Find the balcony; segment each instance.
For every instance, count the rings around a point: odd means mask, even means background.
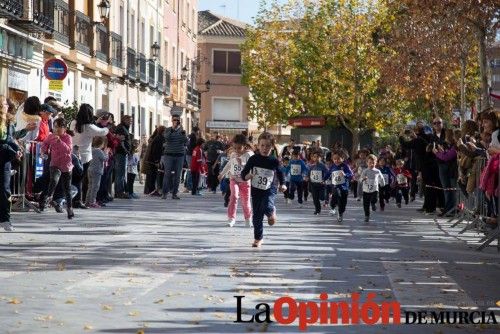
[[[147,76],[147,62],[146,57],[144,54],[140,53],[139,56],[139,75],[140,83],[144,85],[148,83]]]
[[[54,30],[52,34],[52,38],[64,44],[69,45],[70,40],[69,37],[70,33],[69,28],[69,8],[68,3],[62,0],[55,0],[54,7]]]
[[[187,104],[192,104],[192,94],[193,90],[192,83],[188,81],[187,84]]]
[[[91,21],[90,17],[89,17],[82,13],[76,10],[75,15],[75,29],[76,33],[74,37],[74,42],[72,47],[77,50],[90,55],[92,36],[93,34]]]
[[[111,64],[116,67],[121,68],[123,68],[123,51],[122,53],[123,48],[122,37],[118,34],[114,32],[111,32]]]
[[[195,89],[193,89],[192,92],[192,105],[196,107],[199,105],[199,92]]]
[[[168,96],[169,95],[171,95],[171,76],[169,71],[167,70],[165,70],[165,81],[164,90],[164,94]]]
[[[107,29],[104,25],[97,25],[96,28],[96,47],[95,54],[96,58],[102,61],[107,63],[108,62],[109,54],[109,37]]]
[[[0,18],[5,18],[13,20],[17,20],[21,18],[23,14],[23,0],[0,0]]]
[[[155,81],[156,73],[156,69],[155,62],[154,60],[150,60],[148,61],[149,65],[149,87],[153,89],[156,88],[156,79]]]
[[[126,74],[127,78],[128,78],[134,81],[137,79],[137,69],[136,71],[137,64],[136,51],[133,49],[129,47],[128,49],[127,47],[127,69]]]
[[[165,77],[163,67],[159,65],[157,68],[157,91],[161,94],[163,93],[164,87],[164,81]]]
[[[54,0],[25,0],[24,2],[28,6],[22,6],[22,0],[14,1],[15,0],[6,1],[0,1],[0,7],[2,4],[6,5],[9,3],[17,8],[18,11],[20,8],[25,10],[21,10],[22,15],[20,16],[16,14],[9,22],[11,24],[18,27],[23,30],[30,33],[41,33],[52,34],[54,27]],[[19,7],[19,3],[21,3],[21,7]],[[2,14],[4,11],[2,8]]]

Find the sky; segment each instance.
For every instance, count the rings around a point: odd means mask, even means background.
[[[260,0],[198,0],[198,6],[199,10],[210,10],[216,13],[235,19],[248,23],[253,23],[253,18],[257,15],[259,8]],[[285,0],[281,1],[285,3]]]

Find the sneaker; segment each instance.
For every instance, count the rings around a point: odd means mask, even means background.
[[[162,195],[161,198],[162,200],[166,200],[167,199],[167,195]]]
[[[0,226],[4,228],[5,231],[10,232],[14,231],[15,230],[10,222],[2,222],[1,224],[0,222]]]
[[[252,247],[258,248],[261,247],[261,246],[263,242],[262,238],[261,240],[254,240],[253,245],[252,243]]]
[[[340,224],[343,220],[343,215],[340,215],[340,213],[337,219],[337,220]]]
[[[314,213],[315,217],[316,216],[320,215],[320,213],[316,211]]]
[[[303,204],[299,203],[298,207],[301,208],[303,208]]]
[[[138,199],[141,197],[137,195],[138,194],[133,193],[129,195],[131,196],[130,197],[133,199]]]
[[[369,222],[369,216],[365,216],[365,220],[363,221],[368,222]]]
[[[97,204],[101,207],[106,207],[107,205],[103,202],[97,202]]]
[[[408,205],[409,203],[409,201],[405,200],[405,205]]]
[[[172,199],[177,200],[181,200],[179,199],[181,198],[176,195],[172,195]]]
[[[412,196],[410,199],[411,202],[414,202],[415,200],[415,196]]]
[[[401,203],[397,203],[397,207],[400,208],[401,208]]]
[[[287,198],[286,200],[286,204],[290,204],[290,199]]]
[[[68,219],[72,219],[74,217],[74,213],[72,208],[67,208],[67,215]]]
[[[329,212],[330,216],[334,216],[336,213],[336,209],[331,209]]]
[[[245,227],[253,227],[253,224],[251,220],[250,219],[246,219],[245,222]]]
[[[54,204],[56,205],[53,205],[54,208],[57,213],[63,213],[63,208],[60,204],[56,203]]]
[[[361,200],[360,196],[359,198],[358,196],[357,201],[360,202]]]
[[[229,219],[228,221],[228,225],[229,227],[233,227],[235,224],[235,220],[233,219]]]
[[[376,211],[377,210],[376,205],[377,204],[372,204],[372,211]]]
[[[101,208],[101,207],[100,205],[96,203],[93,203],[89,205],[86,205],[90,208]]]

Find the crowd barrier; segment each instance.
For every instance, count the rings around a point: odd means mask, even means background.
[[[12,170],[11,185],[11,198],[13,203],[12,207],[12,211],[17,212],[26,212],[32,210],[38,213],[41,213],[36,204],[31,201],[34,199],[33,187],[35,180],[43,174],[43,160],[40,153],[41,143],[33,141],[29,141],[21,144],[23,149],[21,159]]]
[[[474,230],[478,233],[483,233],[486,235],[481,239],[477,250],[482,250],[497,239],[497,249],[500,253],[500,224],[494,229],[489,229],[486,222],[491,216],[491,212],[494,208],[488,206],[488,202],[485,194],[480,188],[480,176],[486,165],[487,159],[483,157],[475,158],[475,163],[471,174],[475,177],[474,191],[471,193],[467,193],[465,187],[454,189],[457,193],[457,202],[458,204],[453,217],[449,219],[448,223],[453,223],[450,227],[455,227],[465,222],[465,225],[459,234]],[[496,207],[496,212],[498,212],[498,200],[497,203],[493,203]],[[500,173],[499,180],[500,182]]]

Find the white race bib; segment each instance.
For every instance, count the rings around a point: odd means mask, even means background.
[[[230,171],[231,175],[236,176],[236,177],[240,176],[243,169],[243,166],[238,163],[237,159],[232,159],[231,162],[231,167]]]
[[[340,171],[334,171],[332,174],[332,184],[335,185],[340,185],[345,183],[345,178],[343,174],[343,171],[339,170]]]
[[[403,184],[407,184],[408,183],[408,179],[405,175],[401,174],[398,174],[396,178],[397,179],[397,183],[401,185]]]
[[[292,176],[296,176],[301,175],[301,165],[297,164],[291,164],[291,174]]]
[[[320,170],[311,170],[311,172],[310,176],[311,182],[316,183],[321,183],[322,181],[322,171]]]
[[[369,193],[377,191],[379,189],[376,189],[376,181],[377,180],[368,178],[369,179],[364,180],[363,183],[363,191],[365,192],[369,192]]]
[[[251,182],[252,187],[263,190],[267,190],[270,189],[274,178],[274,170],[271,170],[263,168],[258,167],[254,167],[253,173],[254,175]]]
[[[389,175],[387,174],[382,174],[385,182],[385,185],[389,185]]]

